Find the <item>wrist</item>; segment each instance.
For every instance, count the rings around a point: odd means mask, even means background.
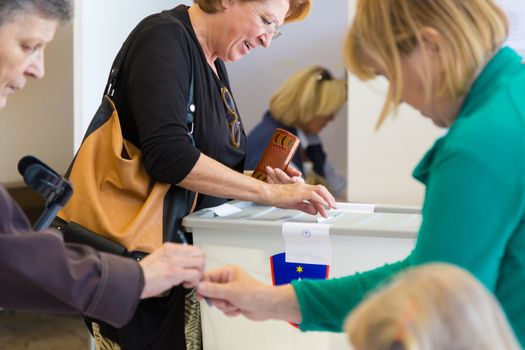
[[[292,284],[275,287],[272,286],[268,294],[269,298],[272,302],[267,304],[269,312],[272,316],[271,318],[297,323],[301,323],[301,315],[295,291]]]
[[[250,177],[251,184],[250,185],[249,196],[252,198],[248,198],[248,200],[264,205],[273,205],[273,185]]]
[[[260,199],[261,197],[264,202],[260,203],[262,204],[269,205],[271,206],[275,204],[274,203],[273,189],[275,185],[267,183],[268,182],[262,182],[263,186],[260,186],[261,190],[261,194]]]

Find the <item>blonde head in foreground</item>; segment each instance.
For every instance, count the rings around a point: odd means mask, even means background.
[[[346,322],[345,329],[355,350],[500,350],[520,349],[513,333],[497,301],[487,289],[465,270],[448,264],[434,263],[411,269],[395,278],[393,282],[369,297],[351,313]]]

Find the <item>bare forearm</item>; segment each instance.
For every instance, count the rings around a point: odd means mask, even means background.
[[[270,293],[264,293],[263,300],[261,300],[261,305],[266,305],[267,309],[270,314],[269,318],[270,318],[297,323],[301,323],[302,319],[297,298],[294,289],[292,285],[284,285],[286,286],[272,287]]]
[[[283,184],[279,181],[272,183],[263,182],[234,171],[201,153],[197,162],[190,172],[179,185],[192,191],[223,198],[251,201],[266,205],[273,205],[281,208],[302,210],[307,213],[315,215],[319,213],[327,218],[326,207],[335,208],[335,200],[325,187],[319,185],[315,186],[302,183],[284,181]]]
[[[179,185],[190,190],[219,197],[258,202],[262,204],[271,204],[270,185],[235,171],[205,155],[201,154],[195,166]]]

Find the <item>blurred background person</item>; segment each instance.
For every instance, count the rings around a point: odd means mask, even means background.
[[[344,198],[346,194],[346,180],[345,176],[337,174],[333,166],[329,161],[323,147],[319,134],[328,124],[334,120],[335,116],[345,103],[347,94],[346,80],[334,78],[329,70],[320,66],[312,66],[301,69],[288,78],[279,88],[271,98],[269,109],[264,115],[262,120],[249,132],[245,169],[253,170],[261,157],[275,129],[280,128],[287,130],[300,138],[301,142],[298,150],[292,160],[293,165],[302,173],[307,183],[324,185],[338,198]]]
[[[467,271],[452,265],[440,263],[433,263],[410,269],[400,274],[390,283],[372,294],[351,313],[347,319],[344,327],[354,350],[434,350],[438,349],[457,350],[516,350],[520,348],[500,305],[491,293]]]

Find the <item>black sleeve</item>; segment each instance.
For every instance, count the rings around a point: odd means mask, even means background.
[[[186,120],[186,108],[190,83],[191,65],[191,49],[187,33],[181,25],[170,21],[156,21],[146,24],[130,50],[122,73],[127,75],[126,84],[126,91],[132,115],[137,129],[139,145],[143,155],[143,162],[151,177],[157,181],[175,184],[179,183],[191,170],[199,158],[200,153],[190,142]]]

